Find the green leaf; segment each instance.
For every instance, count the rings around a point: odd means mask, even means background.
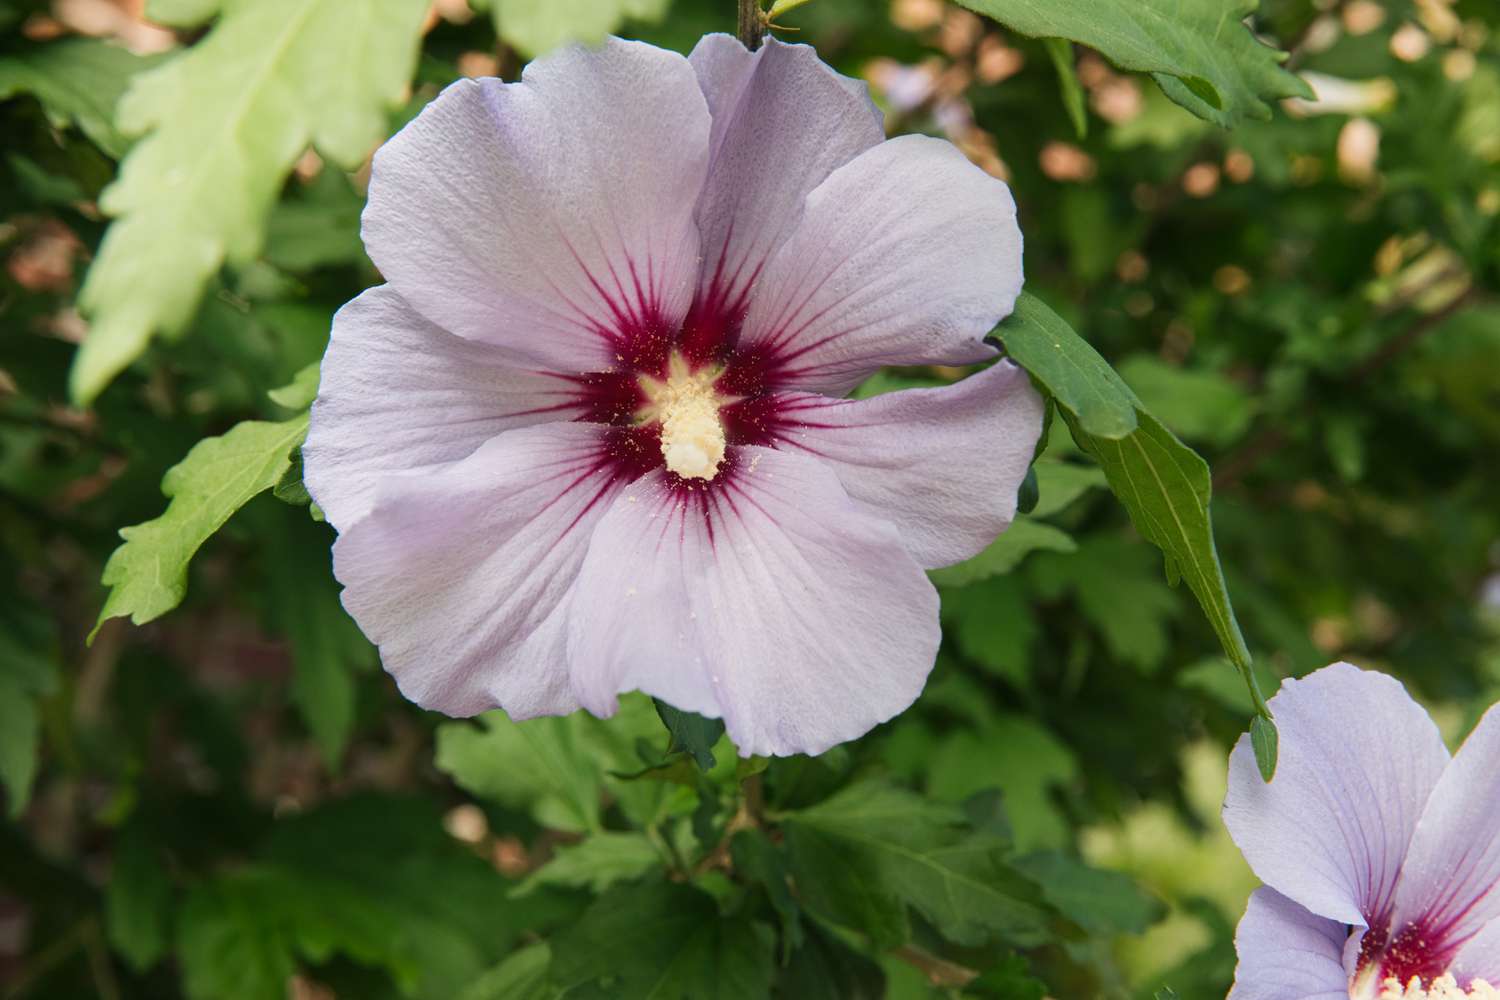
[[[577,844],[559,846],[551,860],[528,876],[514,891],[514,896],[524,896],[546,885],[587,888],[597,895],[616,883],[634,879],[662,866],[662,857],[643,832],[599,831]]]
[[[86,404],[159,333],[178,334],[193,316],[204,286],[225,261],[245,264],[260,252],[265,221],[293,164],[311,142],[333,162],[354,169],[387,132],[385,110],[400,103],[414,65],[426,0],[221,0],[217,3],[171,4],[172,18],[219,10],[221,17],[202,41],[155,69],[136,77],[118,109],[117,125],[128,135],[144,135],[123,162],[118,180],[105,192],[100,205],[116,219],[106,234],[80,294],[80,307],[93,320],[70,375],[73,398]]]
[[[942,596],[942,612],[945,635],[951,637],[963,654],[991,673],[1019,687],[1025,686],[1030,664],[1030,648],[1040,631],[1028,597],[1017,577],[999,577],[954,590],[945,590]]]
[[[1184,369],[1167,363],[1152,355],[1134,355],[1119,366],[1119,374],[1141,399],[1141,404],[1181,437],[1222,447],[1238,439],[1249,425],[1253,415],[1250,397],[1237,383],[1216,372]]]
[[[964,6],[991,17],[1019,33],[1034,37],[1067,39],[1093,47],[1120,68],[1153,74],[1167,96],[1200,117],[1229,128],[1247,119],[1270,118],[1270,101],[1298,95],[1310,99],[1315,95],[1303,81],[1280,67],[1286,55],[1260,42],[1242,21],[1257,9],[1259,0],[959,0]]]
[[[1273,780],[1278,762],[1279,739],[1276,727],[1268,718],[1262,715],[1256,715],[1251,721],[1249,729],[1252,747],[1258,768],[1264,781],[1269,782]]]
[[[1058,74],[1062,100],[1078,138],[1083,140],[1087,133],[1087,113],[1084,93],[1075,69],[1072,45],[1067,39],[1052,37],[1043,39],[1043,44]]]
[[[342,171],[329,168],[321,171],[314,180],[292,196],[279,202],[268,219],[264,254],[267,260],[283,270],[306,271],[329,265],[358,264],[367,260],[360,234],[360,217],[366,202]]]
[[[710,719],[693,713],[680,710],[658,699],[652,701],[658,714],[671,735],[671,745],[668,752],[680,751],[688,753],[701,771],[709,771],[717,764],[712,748],[724,733],[725,727],[722,719]]]
[[[1074,414],[1090,435],[1118,439],[1134,431],[1136,424],[1134,396],[1113,369],[1052,310],[1030,293],[1022,293],[1013,312],[996,331],[1008,355],[1040,381],[1061,407]]]
[[[1077,548],[1071,536],[1057,527],[1023,516],[1017,516],[1010,526],[985,549],[970,559],[956,565],[931,571],[928,576],[938,585],[948,587],[965,585],[1010,572],[1031,553],[1039,551],[1072,552]]]
[[[987,789],[1002,789],[1016,844],[1022,850],[1063,845],[1068,839],[1068,824],[1054,798],[1054,790],[1078,780],[1080,769],[1072,751],[1044,726],[1026,716],[1004,715],[995,717],[978,730],[962,730],[947,735],[928,759],[927,794],[946,802],[963,802]]]
[[[437,768],[451,775],[460,786],[478,797],[491,799],[512,808],[528,810],[541,824],[569,832],[600,831],[601,774],[591,759],[582,734],[583,724],[577,714],[566,717],[545,717],[517,723],[498,710],[477,717],[477,725],[465,722],[446,723],[438,728],[435,761]]]
[[[1091,868],[1059,852],[1050,851],[1030,855],[1016,860],[1016,867],[1036,881],[1041,886],[1044,897],[1060,911],[1092,935],[1141,934],[1165,916],[1166,908],[1159,900],[1145,892],[1128,876],[1121,873]]]
[[[138,56],[120,47],[99,40],[73,38],[38,46],[0,57],[0,101],[21,93],[35,94],[51,120],[58,125],[75,125],[106,154],[119,159],[130,144],[113,126],[114,109],[134,74],[159,62],[159,58]]]
[[[508,884],[491,866],[445,833],[435,807],[416,799],[368,795],[353,797],[277,823],[270,841],[252,864],[215,875],[192,891],[178,919],[177,947],[186,994],[193,1000],[285,1000],[289,977],[304,963],[319,966],[338,954],[385,973],[403,995],[427,998],[452,997],[513,948],[524,928],[543,933],[573,912],[572,904],[541,895],[522,900],[507,900]]]
[[[18,818],[28,803],[37,771],[41,734],[40,701],[56,691],[60,670],[59,649],[54,627],[44,611],[21,594],[0,593],[0,784],[6,789],[9,816]]]
[[[277,423],[254,421],[242,422],[222,436],[201,440],[181,462],[166,472],[161,491],[171,502],[159,518],[120,530],[124,542],[110,557],[102,574],[102,582],[111,589],[90,639],[106,619],[128,616],[139,626],[175,608],[186,594],[188,565],[199,547],[248,501],[277,484],[290,465],[290,451],[301,443],[307,431],[306,413]]]
[[[1148,673],[1155,672],[1165,659],[1169,645],[1168,623],[1182,610],[1179,595],[1163,582],[1151,551],[1133,540],[1103,536],[1090,537],[1071,555],[1049,555],[1030,564],[1030,578],[1043,597],[1053,599],[1071,592],[1084,615],[1104,639],[1114,657]]]
[[[548,981],[549,966],[551,961],[551,949],[544,941],[517,951],[469,985],[457,996],[456,1000],[548,1000],[559,995],[557,991]]]
[[[472,794],[529,812],[539,824],[572,833],[601,830],[601,793],[607,788],[629,817],[641,827],[655,821],[673,786],[652,781],[633,781],[613,773],[639,770],[640,761],[635,751],[637,739],[659,737],[661,723],[645,696],[624,696],[618,714],[603,721],[583,712],[516,723],[497,710],[472,721],[446,723],[438,728],[436,765]]]
[[[1213,535],[1209,505],[1211,482],[1208,465],[1145,411],[1138,412],[1139,430],[1120,441],[1093,437],[1065,413],[1078,444],[1102,465],[1112,490],[1126,508],[1139,534],[1163,551],[1197,599],[1229,657],[1250,686],[1259,708],[1264,704],[1250,666],[1251,660],[1227,591]]]
[[[760,829],[750,828],[736,832],[730,845],[735,872],[741,877],[759,884],[763,887],[781,923],[782,963],[786,963],[791,952],[803,946],[804,936],[800,909],[789,888],[789,872],[785,857]]]
[[[1034,977],[1026,960],[1018,955],[1011,953],[966,987],[965,994],[989,1000],[1044,1000],[1049,991],[1044,983]]]
[[[783,823],[794,877],[806,906],[833,921],[860,928],[885,947],[903,942],[906,934],[904,905],[911,905],[948,938],[960,944],[977,945],[996,935],[1016,941],[1033,940],[1045,930],[1049,915],[1028,882],[1003,863],[1001,856],[1009,844],[1001,837],[968,829],[963,810],[931,801],[876,780],[858,783],[815,806],[789,815]]]
[[[303,517],[271,506],[261,532],[269,561],[267,611],[271,625],[290,642],[294,670],[289,695],[314,738],[331,773],[335,772],[353,729],[355,712],[355,672],[376,666],[377,652],[341,606],[338,587],[331,574],[330,550],[333,533]]]
[[[1111,367],[1058,316],[1033,296],[1023,294],[1015,312],[997,331],[1009,353],[1053,395],[1076,443],[1103,468],[1109,487],[1126,508],[1139,534],[1163,551],[1169,579],[1178,573],[1194,594],[1229,657],[1245,681],[1260,713],[1269,718],[1225,584],[1214,540],[1209,505],[1212,482],[1207,464],[1148,413]],[[1131,407],[1129,421],[1120,420],[1122,406]]]
[[[492,11],[497,32],[523,55],[531,58],[569,42],[597,44],[622,25],[626,19],[657,21],[665,15],[671,0],[474,0],[473,7]]]
[[[777,997],[781,1000],[828,997],[843,1000],[884,1000],[888,997],[886,977],[880,966],[868,957],[854,950],[838,935],[827,929],[817,920],[810,919],[805,922],[805,943],[793,952],[779,975]]]
[[[169,941],[172,899],[172,885],[167,875],[163,859],[146,830],[135,823],[124,830],[115,850],[114,861],[105,892],[106,931],[111,945],[136,971],[144,971],[163,957]]]
[[[1070,506],[1090,489],[1107,487],[1107,478],[1098,466],[1043,459],[1032,466],[1036,473],[1040,498],[1030,516],[1037,518],[1047,517],[1060,512]]]
[[[712,896],[688,885],[664,882],[640,886],[615,888],[601,897],[575,922],[553,939],[552,982],[573,997],[607,997],[619,1000],[757,1000],[769,996],[774,970],[770,929],[741,917],[721,918]]]
[[[0,783],[5,787],[9,802],[9,815],[13,818],[19,817],[29,801],[32,784],[36,776],[41,729],[39,712],[35,694],[23,686],[12,676],[0,672]]]
[[[320,362],[314,362],[298,370],[290,383],[270,391],[268,395],[271,400],[284,408],[295,411],[307,409],[316,398],[320,375]]]

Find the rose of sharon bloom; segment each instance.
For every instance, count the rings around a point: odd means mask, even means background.
[[[1281,734],[1280,762],[1273,782],[1261,781],[1247,736],[1233,751],[1223,820],[1264,886],[1255,892],[1237,931],[1238,966],[1232,1000],[1500,1000],[1500,926],[1500,707],[1490,709],[1452,759],[1431,720],[1395,679],[1338,662],[1301,680],[1287,681],[1270,703]]]
[[[887,140],[864,86],[831,72],[808,47],[769,43],[753,55],[729,36],[707,36],[690,57],[618,39],[597,49],[569,48],[530,64],[518,85],[490,79],[455,82],[376,154],[362,230],[368,253],[390,283],[366,292],[337,313],[304,454],[307,487],[339,532],[333,563],[348,608],[409,699],[458,717],[500,707],[515,719],[575,710],[612,714],[619,693],[640,689],[684,710],[722,718],[742,754],[819,752],[903,711],[920,692],[939,646],[938,597],[923,571],[973,557],[1008,526],[1041,425],[1042,403],[1019,368],[1003,361],[954,385],[849,401],[839,397],[884,365],[973,364],[996,356],[981,338],[1011,310],[1022,285],[1020,235],[1010,192],[944,141],[914,136]]]

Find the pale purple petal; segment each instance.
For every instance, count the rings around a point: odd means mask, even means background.
[[[779,363],[778,378],[789,387],[841,394],[883,365],[973,363],[995,355],[982,339],[1010,312],[1022,286],[1021,236],[1009,187],[972,164],[950,143],[924,136],[903,136],[874,147],[835,171],[808,196],[802,219],[770,261],[755,289],[741,339],[742,346],[763,350]]]
[[[1500,919],[1493,919],[1462,947],[1453,962],[1451,970],[1461,985],[1467,988],[1469,980],[1477,978],[1486,980],[1493,986],[1500,987]]]
[[[334,547],[334,573],[345,588],[342,602],[367,636],[379,646],[384,664],[410,701],[451,715],[466,716],[499,706],[514,718],[564,713],[576,707],[566,673],[566,605],[593,527],[623,486],[604,452],[602,427],[579,423],[554,423],[506,432],[458,462],[389,477],[379,485],[371,511],[340,535]]]
[[[713,118],[709,174],[697,211],[704,263],[700,291],[736,313],[765,260],[784,240],[800,216],[805,197],[835,169],[884,140],[883,122],[863,83],[839,75],[819,59],[815,50],[805,45],[787,45],[771,38],[753,54],[729,34],[705,35],[690,55]]]
[[[1392,925],[1398,932],[1412,923],[1420,924],[1425,938],[1454,942],[1467,940],[1500,916],[1500,705],[1485,714],[1443,773],[1422,814],[1412,838],[1396,893],[1396,903]]]
[[[569,652],[578,699],[596,715],[614,712],[617,693],[639,689],[688,711],[722,718],[741,755],[815,753],[860,735],[908,707],[922,689],[939,644],[936,592],[891,526],[854,504],[830,469],[811,459],[757,447],[742,447],[710,489],[687,493],[659,472],[630,485],[599,524],[578,580],[570,628]]]
[[[1280,734],[1280,760],[1272,783],[1261,779],[1247,735],[1241,738],[1231,755],[1228,792],[1222,816],[1232,836],[1261,881],[1320,916],[1360,927],[1388,911],[1405,854],[1423,806],[1447,763],[1448,754],[1431,719],[1394,678],[1338,662],[1299,680],[1287,680],[1270,703]]]
[[[459,81],[450,86],[376,153],[362,233],[370,256],[390,282],[422,314],[455,334],[500,346],[512,362],[571,372],[608,369],[617,363],[617,336],[676,326],[691,302],[698,270],[698,234],[691,215],[702,187],[708,158],[709,114],[692,68],[683,56],[640,43],[609,40],[600,49],[563,48],[530,64],[517,85],[492,79]]]
[[[1348,932],[1346,925],[1313,914],[1272,889],[1263,887],[1254,892],[1238,927],[1235,941],[1238,958],[1235,981],[1228,1000],[1349,1000],[1348,977],[1341,958]]]
[[[368,510],[376,484],[389,473],[460,459],[505,429],[570,418],[577,412],[575,386],[554,375],[509,368],[493,348],[453,336],[420,317],[388,284],[367,290],[335,314],[331,341],[322,364],[318,399],[312,407],[308,437],[303,447],[305,483],[334,526],[344,530]]]
[[[1042,424],[1043,403],[1024,371],[1005,360],[952,386],[891,392],[861,402],[800,393],[786,395],[777,427],[778,446],[802,450],[829,463],[850,495],[896,525],[910,552],[927,569],[963,561],[981,551],[1008,527],[1015,513],[1018,490],[1030,464]]]

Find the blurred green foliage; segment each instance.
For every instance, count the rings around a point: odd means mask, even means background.
[[[868,78],[893,130],[943,134],[1014,187],[1026,240],[1027,306],[996,334],[1057,398],[1030,511],[981,557],[933,575],[943,595],[944,650],[916,707],[859,741],[815,758],[739,759],[717,726],[629,697],[616,719],[444,720],[402,701],[340,604],[326,556],[333,533],[308,506],[294,446],[333,310],[378,279],[357,238],[367,153],[462,72],[516,75],[527,54],[612,30],[687,51],[703,33],[734,28],[730,0],[564,4],[493,0],[475,17],[460,3],[153,0],[154,28],[114,4],[0,0],[0,787],[0,994],[8,998],[755,997],[1193,998],[1223,995],[1233,971],[1232,927],[1254,882],[1217,820],[1226,751],[1257,707],[1226,656],[1265,689],[1340,657],[1396,673],[1458,734],[1500,693],[1500,17],[1491,0],[1264,0],[1252,23],[1321,99],[1269,103],[1301,91],[1269,48],[1235,24],[1239,0],[1196,0],[1175,34],[1153,34],[1113,1],[1078,23],[1074,5],[969,0],[1026,37],[939,0],[814,0],[777,16],[843,72]],[[1024,341],[1028,318],[1055,344],[1077,331],[1089,370],[1057,374]],[[940,382],[952,371],[883,372],[863,393]]]

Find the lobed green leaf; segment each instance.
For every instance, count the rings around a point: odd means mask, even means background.
[[[1280,66],[1286,55],[1258,40],[1243,20],[1259,6],[1259,0],[959,0],[963,5],[1025,35],[1041,38],[1063,38],[1091,46],[1122,69],[1151,73],[1169,97],[1198,116],[1228,128],[1248,119],[1269,119],[1269,101],[1295,96],[1311,99],[1314,95],[1305,82]]]
[[[217,11],[220,18],[202,41],[152,71],[137,76],[118,108],[117,126],[125,135],[144,135],[124,160],[118,179],[105,192],[100,205],[116,219],[107,232],[80,294],[79,305],[92,321],[71,373],[71,391],[77,402],[88,403],[160,333],[177,335],[191,319],[205,285],[225,261],[246,263],[260,251],[267,216],[294,162],[311,143],[336,163],[353,169],[387,132],[386,109],[400,102],[415,62],[425,0],[178,0],[152,8],[172,20],[195,20]]]

